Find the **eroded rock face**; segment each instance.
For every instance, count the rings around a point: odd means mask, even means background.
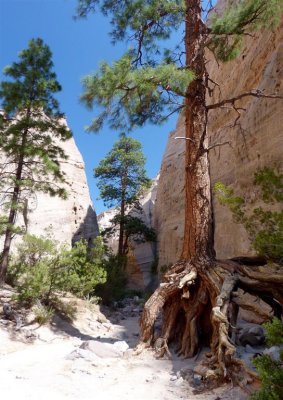
[[[185,166],[185,160],[184,155],[185,151],[184,144],[184,140],[178,139],[173,139],[177,136],[184,137],[185,133],[184,119],[180,118],[177,124],[176,131],[170,133],[161,166],[160,174],[157,189],[154,217],[154,226],[156,230],[158,239],[157,244],[157,253],[159,261],[159,269],[165,270],[169,266],[180,258],[182,248],[184,228],[185,198],[185,194],[184,190],[185,178],[184,172]]]
[[[103,212],[99,214],[97,218],[100,231],[102,231],[106,229],[107,228],[111,227],[111,221],[114,217],[116,214],[116,209],[111,209]],[[108,238],[107,239],[107,244],[108,246],[114,254],[116,254],[118,250],[118,242],[119,234],[118,230],[115,230],[112,235]]]
[[[70,246],[81,238],[85,238],[89,242],[98,235],[98,227],[96,214],[93,208],[85,173],[84,164],[82,157],[73,138],[65,142],[61,142],[60,145],[68,156],[67,160],[61,161],[61,166],[66,178],[67,183],[65,187],[68,193],[68,200],[63,200],[57,197],[51,197],[46,194],[38,193],[35,198],[29,200],[28,206],[31,210],[28,214],[28,232],[37,235],[46,235],[46,229],[51,230],[53,238],[62,243],[65,243]],[[17,224],[24,225],[20,214],[17,220]],[[14,244],[21,238],[19,236],[15,238]]]
[[[68,200],[63,200],[56,198],[51,198],[45,195],[39,195],[38,200],[38,205],[34,212],[30,215],[30,222],[29,231],[37,234],[42,232],[45,227],[52,226],[52,230],[56,239],[60,241],[65,241],[69,244],[73,244],[81,238],[85,238],[89,242],[98,235],[98,227],[96,214],[93,208],[85,173],[84,164],[82,157],[73,138],[68,141],[60,145],[65,151],[69,158],[62,163],[62,169],[65,173],[68,184],[66,188],[68,192]]]
[[[242,115],[240,125],[230,128],[234,123],[237,114],[222,110],[212,113],[209,120],[209,132],[211,144],[218,142],[229,141],[230,145],[215,149],[210,152],[210,163],[212,184],[219,180],[227,185],[231,185],[236,193],[244,197],[253,208],[258,205],[258,191],[253,184],[254,174],[258,169],[267,166],[283,170],[283,159],[282,155],[283,147],[283,101],[276,99],[250,98],[247,101],[240,103],[246,110]],[[211,66],[212,78],[216,81],[227,82],[222,89],[222,98],[233,97],[243,92],[258,88],[264,93],[283,93],[283,25],[275,31],[257,34],[255,38],[248,38],[241,56],[232,63],[219,67],[215,64]],[[218,257],[223,258],[239,255],[247,255],[251,253],[248,237],[243,227],[234,223],[230,212],[225,207],[221,207],[218,202],[214,200],[215,230],[215,246]],[[217,101],[216,94],[212,101]]]
[[[139,267],[141,274],[142,280],[140,280],[140,284],[133,285],[130,285],[130,287],[144,289],[150,287],[152,283],[154,286],[154,277],[152,269],[153,264],[156,258],[156,243],[152,242],[137,243],[133,242],[131,244],[131,252],[133,259],[133,271],[131,271],[131,266],[129,265],[129,273],[130,277],[132,272],[134,276],[136,273],[136,268]],[[143,211],[137,215],[148,227],[155,229],[154,223],[155,223],[154,219],[156,198],[159,176],[154,180],[153,180],[151,188],[146,192],[140,200],[140,204]]]
[[[241,120],[234,126],[236,118],[238,114],[226,108],[211,112],[209,116],[208,133],[210,145],[230,141],[227,145],[213,148],[210,152],[210,168],[212,185],[219,180],[227,185],[231,185],[237,194],[243,196],[251,205],[256,206],[258,194],[253,184],[254,172],[259,168],[269,166],[283,169],[283,130],[283,100],[267,99],[251,97],[242,102],[237,103],[246,109],[242,114]],[[208,65],[211,78],[221,86],[221,93],[216,86],[213,96],[209,99],[209,103],[215,103],[221,99],[234,97],[243,92],[259,88],[264,93],[283,93],[283,31],[282,26],[273,32],[256,33],[254,38],[248,37],[241,56],[235,61],[225,64],[218,65],[211,56]],[[159,267],[169,265],[177,261],[181,253],[184,223],[184,206],[185,202],[184,183],[184,140],[173,138],[177,136],[184,136],[184,118],[180,117],[175,131],[169,135],[167,146],[162,162],[155,209],[155,225],[158,236],[158,245]],[[214,198],[215,236],[215,247],[218,258],[251,255],[252,253],[247,235],[243,227],[234,223],[231,214],[228,209],[219,205]]]
[[[151,242],[137,243],[131,240],[128,258],[127,272],[128,274],[129,288],[139,290],[143,290],[151,285],[154,279],[152,272],[152,265],[156,257],[156,244]],[[130,212],[131,214],[136,216],[141,219],[149,227],[154,228],[154,224],[155,206],[157,186],[159,176],[153,182],[151,188],[147,191],[144,194],[140,200],[141,212],[138,213]],[[115,216],[116,210],[112,209],[98,215],[98,223],[101,230],[105,229],[111,226],[111,219]],[[118,247],[118,231],[117,229],[108,240],[108,246],[110,247],[114,254],[117,253]]]

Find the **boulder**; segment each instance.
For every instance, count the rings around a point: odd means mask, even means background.
[[[261,326],[253,326],[251,327],[247,327],[241,330],[240,335],[239,333],[238,339],[241,345],[244,346],[249,345],[253,347],[254,346],[258,346],[262,345],[265,341],[265,337],[264,330]]]
[[[128,344],[124,341],[117,341],[113,343],[101,342],[103,341],[95,340],[86,340],[88,341],[84,341],[80,347],[80,349],[87,350],[87,351],[95,354],[95,356],[102,358],[117,358],[122,356],[129,348]]]
[[[117,341],[115,342],[114,342],[113,346],[115,349],[116,350],[120,353],[124,353],[125,352],[129,349],[129,345],[124,341]]]
[[[257,297],[245,292],[242,289],[238,289],[237,292],[238,295],[233,299],[240,307],[239,314],[238,318],[247,322],[255,324],[261,324],[265,322],[270,320],[273,316],[273,311],[270,305],[265,302]],[[252,305],[252,307],[249,306]]]
[[[104,358],[117,358],[120,356],[120,352],[111,344],[110,343],[106,343],[94,340],[87,340],[89,341],[84,341],[80,347],[80,349],[87,350],[92,353],[94,353],[97,357]]]

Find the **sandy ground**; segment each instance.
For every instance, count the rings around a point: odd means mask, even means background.
[[[48,327],[41,327],[32,323],[16,332],[14,323],[0,318],[0,366],[1,398],[28,400],[90,400],[94,399],[105,400],[178,400],[182,399],[211,400],[229,399],[238,400],[244,399],[243,394],[236,388],[223,387],[216,390],[200,394],[194,393],[194,388],[180,376],[180,371],[187,368],[193,368],[193,361],[179,359],[174,356],[171,360],[167,359],[157,360],[151,351],[147,351],[138,356],[133,355],[133,349],[138,339],[138,316],[125,318],[120,324],[114,324],[110,322],[99,312],[97,307],[89,306],[81,301],[76,321],[71,324],[57,317]],[[130,349],[125,352],[117,351],[113,342],[122,341],[129,343]]]

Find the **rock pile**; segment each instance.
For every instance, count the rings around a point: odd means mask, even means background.
[[[111,317],[111,321],[115,323],[118,323],[128,318],[134,317],[138,317],[141,315],[143,308],[144,302],[145,301],[137,296],[132,297],[134,298],[126,298],[122,300],[113,303],[113,311],[110,312]]]

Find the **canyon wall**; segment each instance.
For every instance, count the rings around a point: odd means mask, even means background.
[[[93,208],[85,173],[84,164],[82,157],[72,137],[69,141],[59,143],[60,147],[64,150],[69,159],[60,161],[62,170],[65,174],[66,181],[65,188],[68,194],[67,201],[56,197],[51,197],[47,194],[37,193],[35,197],[29,199],[28,206],[30,210],[28,214],[28,233],[39,235],[46,235],[46,230],[51,231],[53,238],[70,246],[81,238],[85,238],[89,243],[98,233],[98,227],[96,214]],[[18,214],[17,225],[23,226],[24,225],[22,216]],[[20,240],[20,236],[16,236],[14,243]]]
[[[153,278],[152,267],[156,257],[156,244],[152,242],[136,243],[138,242],[131,241],[129,247],[127,270],[128,278],[128,286],[130,289],[141,290],[145,290],[155,283]],[[158,176],[152,183],[151,188],[145,192],[140,201],[141,211],[137,213],[134,211],[130,211],[131,214],[139,218],[149,227],[153,227],[154,223],[155,204],[158,180]],[[103,230],[111,226],[111,219],[116,215],[116,209],[111,209],[98,215],[98,222],[100,230]],[[113,234],[107,241],[107,244],[114,254],[117,253],[118,247],[118,230],[115,230]]]
[[[226,107],[210,112],[208,127],[209,146],[225,142],[229,143],[213,148],[209,154],[212,185],[217,181],[221,181],[225,184],[232,186],[236,193],[242,196],[254,207],[257,203],[257,192],[253,184],[254,171],[267,165],[283,170],[283,100],[273,99],[250,97],[236,104],[246,109],[240,111],[242,117],[237,121],[238,113]],[[241,55],[237,60],[224,64],[217,64],[212,55],[208,54],[208,69],[212,80],[216,83],[213,94],[207,99],[210,104],[218,102],[222,99],[231,98],[252,89],[259,89],[264,93],[278,93],[283,94],[283,31],[282,26],[272,32],[255,33],[253,37],[248,37]],[[184,127],[184,120],[181,115],[175,131],[170,134],[161,167],[154,217],[155,225],[158,235],[158,247],[159,267],[167,266],[177,261],[181,253],[184,224],[184,206],[185,202],[184,183],[184,140],[174,138],[180,136],[185,136]],[[243,227],[234,223],[231,214],[227,208],[221,207],[215,198],[213,202],[215,223],[215,247],[218,258],[249,255],[253,254],[247,235]]]

